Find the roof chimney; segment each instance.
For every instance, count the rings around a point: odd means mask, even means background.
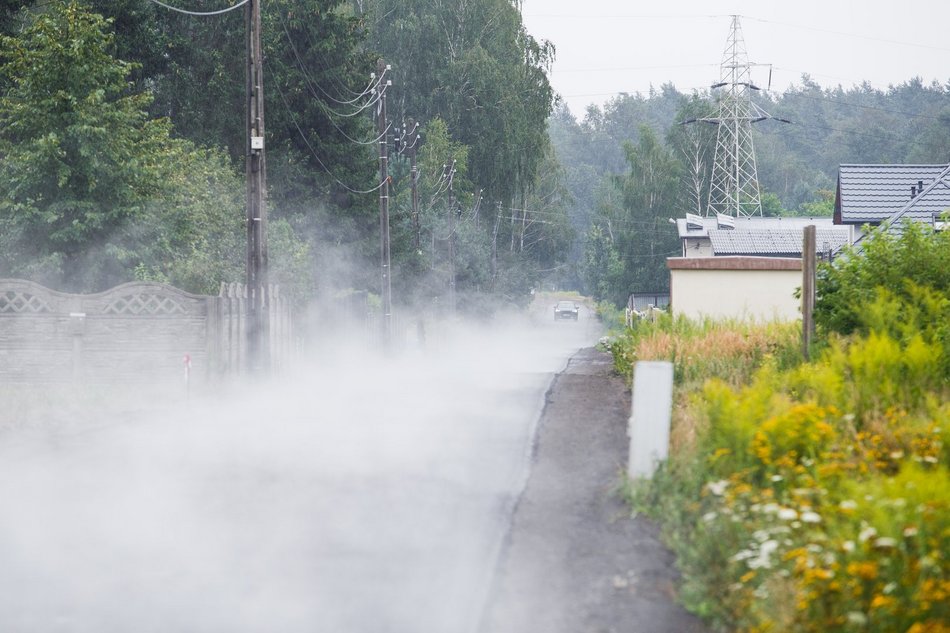
[[[910,194],[911,199],[914,199],[915,198],[917,193],[917,189],[916,187],[912,185],[911,188],[911,196]]]
[[[924,181],[920,180],[918,182],[918,187],[917,189],[918,193],[921,193],[924,187],[923,182]]]

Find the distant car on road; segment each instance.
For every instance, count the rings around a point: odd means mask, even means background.
[[[554,320],[572,319],[576,321],[578,320],[579,312],[579,307],[574,301],[559,301],[554,308]]]

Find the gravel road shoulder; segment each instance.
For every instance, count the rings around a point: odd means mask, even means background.
[[[622,379],[612,375],[609,355],[590,348],[579,351],[552,383],[539,426],[530,477],[516,507],[481,628],[482,633],[523,633],[534,630],[549,633],[705,633],[702,623],[675,603],[676,574],[671,553],[660,543],[655,525],[643,518],[630,518],[628,509],[615,493],[628,451],[626,428],[631,399]]]

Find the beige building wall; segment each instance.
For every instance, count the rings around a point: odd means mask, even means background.
[[[789,321],[801,318],[800,299],[795,298],[794,293],[802,284],[801,260],[757,257],[719,257],[715,258],[672,258],[668,260],[671,276],[671,307],[673,314],[696,319],[707,317]]]
[[[696,237],[694,238],[687,238],[683,241],[684,253],[684,257],[692,258],[701,257],[710,257],[714,256],[712,248],[710,237]]]

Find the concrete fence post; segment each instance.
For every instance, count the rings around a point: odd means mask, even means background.
[[[641,361],[634,364],[632,408],[628,431],[630,441],[628,475],[632,479],[652,477],[659,463],[668,458],[672,405],[673,363],[665,361]]]

